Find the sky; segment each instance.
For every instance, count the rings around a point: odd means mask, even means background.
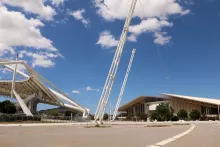
[[[116,49],[131,2],[131,0],[0,0],[0,58],[15,59],[17,53],[19,55],[19,59],[24,61],[77,102],[94,112],[96,108]],[[129,61],[132,49],[137,48],[122,100],[121,105],[139,96],[145,95],[154,96],[159,96],[159,92],[211,98],[220,98],[220,57],[220,0],[138,0],[131,23],[116,77],[111,94],[109,102],[111,102],[113,110],[116,103]],[[9,79],[12,77],[11,73],[2,68],[0,74],[0,79]],[[53,106],[44,105],[40,104],[37,109],[46,109]],[[25,71],[24,67],[19,66],[20,70]]]

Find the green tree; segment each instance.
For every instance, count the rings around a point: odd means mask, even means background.
[[[159,104],[156,108],[157,116],[157,120],[160,121],[169,121],[170,120],[172,115],[171,110],[169,106],[169,103],[163,103]]]
[[[126,117],[127,120],[131,120],[133,118],[133,114],[128,114]]]
[[[65,116],[71,116],[71,112],[74,117],[75,113],[71,111],[65,111]]]
[[[190,112],[190,114],[189,115],[192,120],[199,120],[201,116],[201,114],[198,110],[194,109]]]
[[[54,116],[60,116],[60,112],[57,110],[49,110],[47,113],[47,115]]]
[[[150,114],[150,119],[153,120],[157,120],[157,111],[155,110],[156,111],[152,111]]]
[[[103,117],[103,120],[107,120],[108,118],[108,114],[106,112]]]
[[[90,119],[93,120],[94,120],[94,115],[90,114]]]
[[[186,120],[188,118],[188,114],[186,110],[182,109],[178,111],[180,112],[177,113],[178,118],[184,120]]]
[[[8,100],[1,102],[0,103],[0,111],[1,113],[14,114],[16,113],[16,107],[14,103],[13,103]]]
[[[151,112],[150,116],[151,118],[151,120],[165,121],[169,121],[171,118],[172,116],[173,118],[173,112],[171,107],[169,107],[169,103],[162,103],[157,106],[155,111]]]

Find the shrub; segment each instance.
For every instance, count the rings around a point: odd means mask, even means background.
[[[171,119],[171,121],[179,121],[179,120],[178,116],[173,116]]]
[[[15,104],[9,101],[9,100],[5,100],[7,101],[0,102],[0,112],[10,114],[15,114],[16,112],[16,108]]]
[[[156,108],[157,120],[160,121],[169,121],[171,117],[172,114],[168,103],[163,103],[159,104]]]
[[[18,115],[13,115],[3,114],[1,115],[0,116],[0,121],[3,122],[16,122],[31,121],[41,121],[41,116],[35,116],[31,117],[33,116]]]
[[[94,120],[94,115],[90,115],[90,119],[93,120]]]
[[[148,115],[144,113],[141,113],[140,115],[140,119],[146,121],[148,117]]]
[[[150,114],[150,119],[153,120],[157,120],[157,112],[156,111],[152,111]]]
[[[61,115],[59,111],[54,109],[50,110],[47,112],[47,115],[52,116],[60,116]]]
[[[133,114],[128,114],[126,118],[127,120],[131,120],[133,118]]]
[[[201,116],[200,112],[197,110],[195,109],[191,111],[189,115],[192,120],[199,120]]]
[[[103,120],[107,120],[108,118],[108,114],[106,112],[103,117]]]
[[[177,115],[180,119],[185,120],[188,118],[188,114],[186,110],[182,109],[178,111],[180,112],[177,113]]]

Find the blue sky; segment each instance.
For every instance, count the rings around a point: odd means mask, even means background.
[[[0,0],[0,54],[1,58],[14,58],[16,53],[19,53],[21,59],[25,61],[36,70],[79,103],[94,112],[100,97],[111,62],[122,30],[129,6],[129,2],[124,0],[104,0],[105,4],[99,0],[52,0],[31,2],[26,0],[21,0],[19,4],[16,0]],[[137,49],[122,101],[123,104],[141,95],[150,95],[157,96],[159,92],[196,96],[216,98],[220,97],[219,89],[220,87],[220,26],[220,1],[216,0],[138,0],[134,15],[131,24],[118,71],[111,95],[110,100],[114,107],[117,100],[131,53],[133,48]],[[1,73],[1,79],[10,78],[10,74],[2,70]],[[51,106],[40,105],[39,109],[49,108]],[[25,70],[21,66],[20,70]]]

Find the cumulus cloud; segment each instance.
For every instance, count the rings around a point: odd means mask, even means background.
[[[24,8],[22,9],[26,12],[35,14],[39,16],[44,19],[48,20],[52,20],[54,15],[57,13],[55,11],[51,6],[47,5],[46,7],[45,2],[45,0],[1,0],[3,4],[9,5],[15,7],[19,7]]]
[[[165,17],[169,15],[179,14],[183,15],[190,11],[189,10],[185,10],[175,1],[177,0],[141,0],[141,3],[144,9],[144,13],[143,11],[139,1],[137,2],[134,14],[135,15],[132,16],[141,18],[152,17]],[[95,6],[97,9],[97,13],[106,20],[111,21],[115,19],[122,19],[126,18],[127,14],[131,4],[131,0],[94,0],[93,2]]]
[[[105,48],[113,47],[117,46],[118,42],[118,40],[116,40],[114,36],[109,32],[111,31],[106,31],[108,30],[101,32],[99,36],[99,39],[96,44],[98,44]]]
[[[166,36],[167,34],[167,32],[155,32],[154,34],[155,40],[154,38],[154,43],[161,45],[163,45],[169,43],[169,41],[173,38],[170,36]]]
[[[53,59],[62,56],[58,53],[54,53],[42,52],[37,53],[29,52],[25,50],[21,50],[19,54],[20,58],[24,58],[22,57],[26,56],[31,58],[32,66],[33,67],[42,67],[47,68],[56,66],[55,65],[55,64],[53,60]]]
[[[64,0],[51,0],[52,4],[56,6],[57,8],[60,4],[61,6],[64,2]]]
[[[131,41],[135,42],[137,40],[136,37],[141,34],[147,32],[153,32],[161,30],[164,27],[172,27],[173,25],[173,23],[171,23],[165,20],[160,20],[156,18],[148,18],[150,19],[142,20],[140,24],[130,26],[129,28],[129,32],[132,33],[128,38],[129,41]]]
[[[43,27],[44,25],[42,22],[37,19],[32,19],[34,18],[27,19],[22,13],[13,11],[8,11],[8,10],[5,6],[1,6],[0,9],[0,55],[4,55],[4,54],[9,52],[13,54],[14,54],[14,50],[13,48],[17,46],[21,46],[30,47],[38,49],[44,49],[50,51],[57,51],[57,49],[52,45],[52,41],[42,36],[39,27]]]
[[[90,86],[87,86],[86,89],[86,91],[101,91],[99,89],[95,89]]]
[[[72,93],[75,94],[80,94],[80,91],[78,90],[72,90]]]
[[[85,9],[80,9],[82,10],[78,10],[70,12],[70,16],[71,15],[77,20],[81,21],[84,25],[86,28],[88,26],[89,22],[89,20],[84,17],[83,14],[84,13],[86,12]]]
[[[134,25],[129,28],[129,30],[131,33],[129,37],[128,38],[129,41],[136,42],[137,40],[137,36],[143,33],[148,32],[152,32],[154,33],[160,31],[164,27],[172,27],[173,25],[169,20],[169,16],[172,15],[178,15],[182,16],[187,14],[191,11],[187,9],[185,9],[175,0],[139,0],[136,5],[133,17],[137,17],[143,20],[138,24]],[[131,3],[132,0],[93,0],[94,5],[96,8],[98,16],[99,15],[107,21],[113,21],[117,19],[121,20],[125,19],[128,13]]]

